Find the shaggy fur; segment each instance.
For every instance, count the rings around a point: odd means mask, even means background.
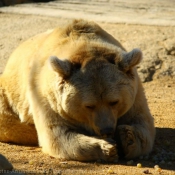
[[[42,147],[44,152],[52,156],[69,160],[90,161],[99,159],[110,162],[118,160],[118,156],[122,151],[126,159],[130,159],[150,152],[153,145],[155,134],[154,122],[149,110],[142,86],[135,67],[142,60],[142,54],[139,49],[135,49],[127,53],[120,43],[96,24],[82,20],[76,20],[65,28],[58,28],[38,35],[28,40],[19,46],[12,54],[0,79],[0,141],[5,142],[11,142],[19,144],[34,145],[38,144]]]

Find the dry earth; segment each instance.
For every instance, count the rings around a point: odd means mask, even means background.
[[[162,74],[158,77],[160,69],[161,70],[158,63],[157,69],[154,69],[154,76],[156,76],[153,81],[144,83],[145,90],[150,108],[152,113],[155,118],[155,122],[157,133],[154,149],[152,153],[148,156],[135,159],[133,165],[127,165],[127,160],[121,160],[116,164],[101,164],[94,162],[89,163],[73,162],[74,161],[66,162],[62,162],[62,161],[49,156],[42,153],[40,148],[21,146],[4,143],[0,143],[0,153],[6,156],[13,165],[14,167],[14,171],[19,172],[35,174],[37,173],[58,174],[66,175],[71,174],[77,175],[82,174],[126,174],[144,174],[143,171],[148,169],[151,174],[160,174],[164,175],[169,174],[175,174],[175,148],[175,79],[173,79],[173,75],[169,76],[169,74]],[[154,56],[159,55],[160,59],[162,54],[164,59],[162,62],[163,67],[171,68],[175,68],[175,65],[173,61],[174,57],[173,43],[174,39],[175,27],[141,25],[121,24],[99,23],[99,24],[122,43],[124,47],[130,50],[133,48],[138,47],[142,49],[144,54],[144,60],[149,60],[148,57],[154,59]],[[57,18],[31,15],[22,15],[16,14],[0,13],[0,72],[2,73],[6,63],[10,54],[21,42],[38,33],[54,27],[68,23],[70,19]],[[163,170],[160,172],[155,171],[154,166],[157,163]],[[136,163],[142,163],[143,168],[137,168]],[[139,68],[146,69],[141,63]],[[144,72],[140,71],[140,75],[144,77]],[[165,46],[168,40],[169,45]],[[166,47],[171,50],[167,51]],[[152,64],[155,68],[157,66]]]
[[[30,14],[41,15],[62,17],[71,18],[75,18],[80,17],[86,19],[90,19],[97,20],[103,22],[121,23],[140,24],[147,24],[169,26],[175,26],[175,0],[148,0],[144,1],[138,0],[52,0],[48,3],[26,3],[8,7],[4,7],[0,9],[0,11],[6,12],[26,14]],[[48,0],[0,0],[1,1],[10,1],[12,5],[14,2],[41,1],[45,2]]]

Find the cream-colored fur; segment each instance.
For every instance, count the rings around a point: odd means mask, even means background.
[[[120,152],[124,152],[124,156],[129,159],[141,155],[149,153],[152,148],[155,136],[154,121],[149,111],[142,86],[135,67],[142,60],[142,54],[139,49],[135,49],[127,53],[120,43],[96,24],[82,20],[76,20],[64,28],[57,28],[52,31],[40,34],[28,40],[22,44],[14,51],[9,59],[4,72],[0,79],[0,141],[5,142],[11,142],[19,144],[34,145],[38,143],[42,147],[44,152],[56,157],[71,160],[87,161],[100,159],[106,161],[116,161]],[[121,144],[121,150],[116,148],[120,146]]]

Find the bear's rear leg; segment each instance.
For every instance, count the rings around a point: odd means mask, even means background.
[[[10,114],[0,114],[0,141],[3,142],[10,143],[14,143],[22,145],[38,145],[38,140],[36,130],[34,125],[30,124],[21,123],[20,121],[17,117]]]

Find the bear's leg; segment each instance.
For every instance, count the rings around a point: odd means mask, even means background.
[[[12,143],[20,144],[25,145],[37,145],[38,143],[37,134],[34,125],[30,125],[23,123],[21,123],[19,119],[15,116],[8,114],[1,114],[0,112],[0,140],[1,142]]]
[[[137,125],[131,124],[133,125],[119,125],[117,129],[118,134],[117,134],[120,139],[121,145],[126,159],[129,159],[137,157],[141,155],[144,155],[149,153],[152,149],[154,141],[154,137],[155,133],[151,133],[151,130],[147,127],[143,125],[135,124]]]
[[[34,125],[29,125],[21,122],[18,116],[13,112],[5,94],[5,90],[2,85],[3,81],[0,76],[0,141],[3,142],[13,143],[25,145],[37,145],[38,143],[37,135],[36,130]]]
[[[48,154],[54,157],[67,160],[88,161],[93,161],[100,160],[110,162],[114,162],[118,160],[118,156],[116,144],[113,140],[105,140],[98,138],[87,136],[83,134],[78,133],[77,128],[72,127],[67,120],[65,121],[56,113],[50,109],[50,110],[45,111],[43,107],[41,111],[38,104],[37,108],[33,108],[33,116],[36,128],[38,135],[39,144],[42,148],[43,152]]]
[[[69,128],[64,127],[63,125],[54,127],[49,127],[49,128],[43,125],[41,126],[45,129],[40,132],[39,130],[38,134],[40,142],[40,146],[42,146],[43,150],[43,152],[50,154],[52,156],[67,160],[89,161],[93,161],[100,160],[110,162],[114,162],[118,161],[118,155],[117,151],[116,144],[113,140],[104,140],[99,138],[91,137],[75,132]]]
[[[70,145],[75,145],[68,148],[69,150],[69,155],[70,153],[73,157],[73,159],[81,161],[94,161],[99,160],[109,162],[117,162],[118,160],[118,155],[117,151],[116,144],[113,140],[105,140],[97,138],[87,136],[80,134],[75,134],[74,132],[74,135],[69,142]]]

